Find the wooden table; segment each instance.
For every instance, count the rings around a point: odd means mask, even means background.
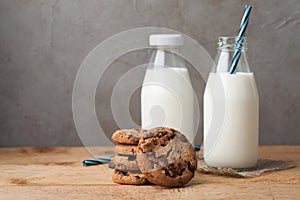
[[[296,161],[297,167],[287,170],[269,173],[256,178],[246,179],[215,176],[196,173],[195,178],[184,187],[170,189],[157,186],[142,186],[120,185],[113,183],[111,179],[112,170],[105,165],[86,167],[82,167],[82,160],[90,158],[90,154],[82,147],[33,148],[0,148],[0,170],[1,174],[0,185],[0,199],[191,199],[296,199],[300,199],[300,146],[264,146],[260,148],[260,158]],[[114,150],[110,147],[101,147],[100,150],[103,155],[111,155]]]

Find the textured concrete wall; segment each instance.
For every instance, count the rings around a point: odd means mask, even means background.
[[[216,37],[223,35],[232,35],[236,34],[244,4],[250,3],[253,8],[248,34],[249,49],[248,53],[250,65],[255,74],[260,95],[260,144],[300,144],[300,55],[300,0],[252,0],[162,0],[72,0],[0,0],[0,137],[0,146],[47,145],[80,145],[81,143],[75,129],[72,117],[71,100],[73,82],[77,71],[86,54],[100,42],[113,34],[136,27],[153,26],[161,26],[182,32],[192,37],[204,46],[213,58],[216,52]],[[106,82],[99,86],[97,106],[106,105],[111,91],[113,74],[119,74],[129,69],[132,64],[143,62],[148,59],[148,54],[144,52],[142,57],[134,53],[123,57],[113,63],[112,71],[107,73]],[[109,113],[99,110],[100,122],[108,133],[116,128]],[[200,97],[205,84],[198,77],[193,76],[193,83],[202,83],[197,85]],[[138,106],[133,106],[133,118],[139,121]],[[138,91],[133,105],[138,105]]]

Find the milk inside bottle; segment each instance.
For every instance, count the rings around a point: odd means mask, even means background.
[[[155,47],[145,75],[141,93],[141,116],[142,128],[148,129],[160,126],[170,127],[178,130],[188,138],[190,142],[193,142],[195,136],[194,129],[194,102],[193,95],[194,95],[188,71],[185,65],[184,60],[174,53],[183,43],[183,37],[178,34],[161,34],[157,35],[151,35],[149,38],[150,45]]]
[[[221,37],[219,40],[219,51],[216,59],[217,64],[213,69],[209,76],[205,90],[203,99],[204,105],[204,159],[207,165],[215,167],[247,168],[256,165],[258,154],[258,138],[259,116],[259,98],[253,73],[249,69],[245,53],[247,47],[245,39],[241,48],[242,54],[238,65],[236,74],[230,74],[229,71],[233,54],[235,50],[236,37]]]

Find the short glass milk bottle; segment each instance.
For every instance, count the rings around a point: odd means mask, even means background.
[[[247,60],[246,53],[247,47],[246,38],[244,38],[242,45],[238,47],[236,46],[238,37],[220,37],[218,43],[218,53],[216,59],[216,66],[214,66],[209,76],[205,90],[203,102],[204,106],[204,159],[207,165],[215,167],[246,168],[252,167],[256,164],[258,156],[259,106],[259,97],[253,73],[250,70]],[[237,66],[237,70],[235,74],[230,74],[230,69],[235,49],[240,47],[241,55]]]
[[[149,43],[154,49],[153,53],[146,71],[141,92],[141,116],[142,128],[147,129],[161,126],[170,127],[178,130],[188,138],[192,143],[194,138],[194,107],[193,90],[188,70],[185,65],[185,61],[181,57],[177,55],[179,47],[184,43],[182,34],[155,34],[149,36]]]

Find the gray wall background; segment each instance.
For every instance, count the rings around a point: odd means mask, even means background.
[[[247,34],[249,47],[248,54],[250,65],[255,74],[260,96],[260,144],[300,144],[300,65],[300,0],[294,0],[194,0],[100,0],[0,0],[0,146],[21,146],[82,145],[72,120],[71,100],[73,83],[78,69],[85,56],[99,43],[113,34],[133,28],[149,26],[158,26],[173,29],[184,33],[192,37],[205,47],[213,58],[216,53],[216,38],[220,36],[233,35],[237,33],[244,5],[249,4],[253,5],[253,10],[249,27]],[[113,63],[105,78],[99,86],[96,98],[98,115],[101,124],[108,135],[117,128],[111,119],[112,115],[102,108],[109,106],[108,102],[113,84],[117,77],[134,65],[146,62],[149,57],[149,52],[134,52],[122,57]],[[133,118],[139,123],[138,90],[133,97],[131,107]],[[199,76],[192,74],[193,83],[200,98],[205,86]]]

